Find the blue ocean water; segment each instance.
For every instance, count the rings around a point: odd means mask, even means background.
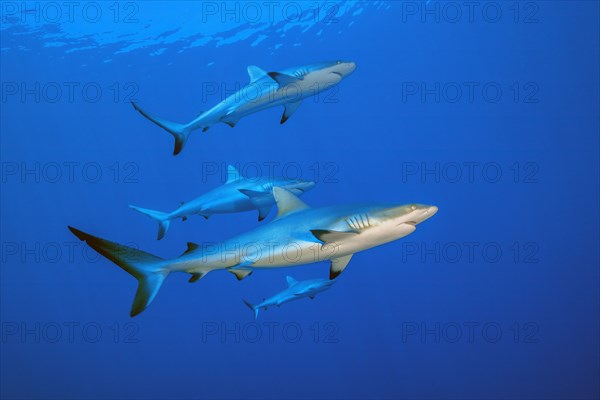
[[[395,1],[353,2],[1,2],[1,260],[1,398],[556,398],[598,398],[600,394],[599,203],[599,2],[587,1],[483,2]],[[256,212],[175,221],[164,241],[156,241],[156,224],[126,207],[131,203],[166,211],[223,183],[228,163],[248,176],[272,174],[316,180],[317,187],[302,197],[311,206],[369,202],[434,204],[441,210],[408,237],[355,255],[335,286],[312,301],[306,299],[262,312],[256,323],[241,299],[257,301],[285,288],[287,274],[299,280],[328,276],[328,263],[257,272],[241,282],[220,270],[191,285],[183,274],[173,274],[148,309],[132,320],[128,315],[136,286],[135,279],[82,244],[67,229],[67,225],[167,258],[184,252],[186,242],[216,242],[256,227]],[[280,107],[246,117],[233,129],[221,123],[204,134],[195,131],[180,156],[172,156],[172,137],[133,111],[130,100],[169,120],[187,122],[248,82],[246,67],[254,64],[269,71],[334,59],[355,60],[358,69],[337,87],[307,100],[283,126]]]

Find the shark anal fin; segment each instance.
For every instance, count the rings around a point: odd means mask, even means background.
[[[294,84],[302,80],[296,77],[289,75],[277,72],[269,72],[268,74],[274,81],[278,83],[279,87],[283,87],[292,84]]]
[[[284,110],[280,123],[281,124],[285,123],[298,108],[302,102],[302,100],[286,104]]]
[[[331,281],[341,274],[348,264],[353,255],[354,254],[350,254],[345,256],[344,256],[332,259],[331,260],[330,271],[330,275],[329,277]]]

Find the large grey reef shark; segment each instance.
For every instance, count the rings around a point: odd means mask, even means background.
[[[404,205],[381,205],[375,204],[334,206],[312,209],[285,188],[273,187],[273,193],[278,209],[277,217],[268,223],[216,245],[202,246],[188,242],[187,250],[177,258],[163,259],[143,251],[93,236],[69,226],[72,233],[91,247],[138,279],[138,288],[129,315],[134,316],[140,313],[152,302],[169,273],[180,272],[191,274],[190,282],[195,282],[212,270],[226,270],[234,274],[240,280],[251,274],[254,270],[295,266],[323,261],[330,261],[330,279],[336,278],[347,266],[354,253],[369,249],[404,237],[415,231],[417,225],[435,215],[438,209],[434,206],[414,204]]]
[[[171,221],[180,218],[184,221],[190,216],[199,215],[207,219],[211,215],[217,214],[234,213],[254,210],[258,210],[258,220],[262,221],[267,216],[275,202],[273,191],[273,187],[282,187],[297,195],[301,195],[315,186],[315,182],[299,179],[291,179],[271,177],[244,178],[234,166],[229,165],[226,183],[189,202],[182,203],[178,208],[171,212],[161,212],[130,205],[131,208],[157,221],[159,226],[158,235],[159,240],[164,237],[170,225]]]
[[[174,155],[179,154],[187,141],[191,132],[200,129],[204,132],[214,125],[221,122],[234,127],[241,118],[259,111],[276,106],[284,106],[284,111],[280,123],[283,124],[298,108],[304,99],[335,86],[354,71],[356,67],[355,62],[341,61],[319,63],[286,69],[278,72],[268,72],[256,66],[251,66],[247,68],[250,79],[250,83],[222,101],[209,110],[200,114],[193,120],[186,124],[172,122],[150,115],[136,104],[131,102],[135,109],[148,119],[174,136],[175,140]]]
[[[261,302],[254,305],[244,299],[244,303],[253,311],[255,320],[256,320],[260,309],[266,310],[270,307],[275,306],[279,307],[283,304],[304,298],[314,299],[316,295],[330,288],[338,280],[325,279],[321,278],[302,281],[298,281],[288,275],[286,278],[288,284],[287,288],[273,296],[265,299]]]

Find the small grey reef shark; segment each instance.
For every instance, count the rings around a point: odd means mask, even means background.
[[[437,207],[417,204],[401,205],[381,205],[375,204],[336,206],[311,208],[286,189],[274,186],[273,193],[278,209],[277,217],[268,223],[220,243],[203,246],[189,242],[186,251],[177,258],[163,259],[143,251],[93,236],[69,226],[72,233],[91,247],[138,279],[138,287],[131,310],[130,315],[134,316],[140,313],[152,302],[164,281],[171,272],[182,272],[191,274],[190,282],[195,282],[212,270],[226,270],[232,273],[240,280],[251,274],[253,270],[296,266],[323,261],[330,261],[330,279],[336,278],[346,267],[354,253],[369,249],[404,237],[415,231],[417,225],[436,214]]]
[[[234,127],[241,118],[259,111],[276,106],[284,106],[284,111],[280,123],[283,124],[298,108],[304,99],[335,86],[354,71],[356,67],[355,62],[341,61],[333,61],[308,65],[284,70],[277,72],[268,72],[256,66],[249,66],[247,70],[250,78],[250,83],[225,99],[206,112],[202,112],[193,120],[186,124],[172,122],[150,115],[136,104],[132,102],[133,107],[142,115],[174,136],[175,140],[174,155],[179,154],[187,141],[191,132],[200,129],[204,132],[214,125],[221,122]]]
[[[244,299],[244,303],[253,311],[255,320],[257,319],[260,308],[267,311],[268,307],[275,306],[280,307],[282,304],[308,297],[309,299],[314,299],[316,295],[330,288],[338,280],[323,279],[323,278],[301,281],[297,281],[293,278],[287,275],[286,279],[288,284],[287,288],[273,296],[265,299],[258,304],[254,305]]]
[[[214,214],[234,213],[254,210],[258,210],[258,220],[262,221],[267,216],[275,202],[273,191],[273,187],[282,187],[297,195],[301,195],[315,186],[315,182],[298,179],[290,179],[271,177],[244,178],[234,166],[229,165],[226,183],[189,202],[182,203],[178,208],[169,213],[151,210],[131,205],[129,207],[157,221],[159,226],[158,235],[158,241],[164,237],[170,225],[171,221],[180,218],[184,221],[190,216],[199,215],[207,219]]]

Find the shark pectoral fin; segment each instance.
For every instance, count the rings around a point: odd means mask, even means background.
[[[263,207],[258,209],[258,220],[259,222],[264,220],[267,216],[269,213],[271,209],[271,206],[267,206],[269,207]]]
[[[294,277],[288,276],[286,278],[288,285],[288,287],[290,287],[298,282],[293,278]]]
[[[267,72],[257,66],[251,65],[247,67],[247,71],[249,75],[251,83],[256,81],[266,76],[268,76]]]
[[[324,244],[342,241],[345,239],[352,238],[360,232],[352,231],[344,231],[322,230],[310,230],[314,237]]]
[[[298,108],[302,102],[302,100],[286,104],[284,110],[280,123],[281,124],[285,123]]]
[[[332,280],[334,279],[341,274],[348,264],[353,255],[354,254],[350,254],[345,256],[332,259],[331,261],[330,270],[330,274],[329,279]]]
[[[249,268],[239,268],[235,267],[237,268],[232,268],[228,269],[228,271],[234,274],[238,280],[241,280],[253,273],[253,269]]]
[[[264,201],[269,199],[273,195],[269,192],[264,192],[246,189],[238,189],[238,191],[248,197],[252,204],[258,205],[264,203]]]
[[[237,181],[241,179],[241,175],[237,169],[232,165],[228,165],[227,175],[227,179],[226,183],[229,183]]]
[[[182,256],[187,254],[199,248],[200,247],[199,245],[192,242],[188,242],[187,244],[187,248],[182,254]]]
[[[258,212],[258,220],[259,222],[265,219],[270,211],[272,207],[272,194],[268,193],[245,189],[238,189],[238,191],[247,196],[251,203],[257,208]],[[264,205],[266,201],[268,205]]]
[[[268,74],[273,80],[279,84],[279,87],[283,87],[287,85],[294,84],[302,80],[290,75],[285,74],[276,72],[269,72]]]
[[[205,275],[204,273],[199,273],[199,272],[197,273],[191,273],[192,276],[190,278],[188,282],[191,283],[193,283],[197,281]]]
[[[278,187],[273,187],[273,195],[275,199],[278,209],[277,219],[278,219],[283,217],[294,212],[309,208],[311,208],[296,196],[289,191],[285,189]]]

